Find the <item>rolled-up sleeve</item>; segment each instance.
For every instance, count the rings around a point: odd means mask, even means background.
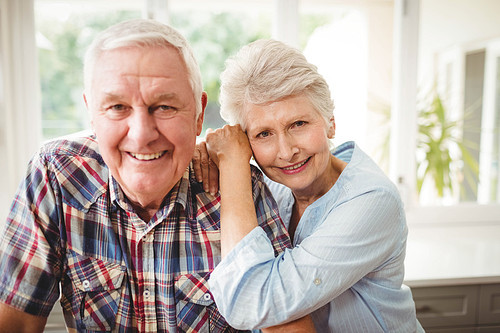
[[[261,228],[257,227],[242,240],[222,261],[214,270],[210,279],[210,286],[220,312],[233,327],[241,329],[252,329],[272,326],[299,318],[316,310],[344,292],[369,273],[377,271],[378,267],[384,266],[384,273],[393,274],[392,279],[382,282],[387,284],[382,288],[399,288],[403,278],[402,263],[404,256],[406,233],[405,225],[401,223],[401,208],[399,200],[391,193],[383,191],[375,191],[352,199],[325,213],[320,209],[310,209],[306,218],[317,221],[322,221],[314,231],[293,249],[287,249],[275,258],[270,241]],[[377,273],[373,273],[374,280],[378,279]]]

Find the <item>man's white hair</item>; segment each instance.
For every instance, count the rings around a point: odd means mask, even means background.
[[[89,93],[92,85],[92,76],[95,65],[102,53],[108,51],[126,47],[173,47],[177,49],[187,69],[190,83],[196,103],[196,114],[198,115],[202,112],[201,101],[200,103],[203,90],[200,70],[191,48],[187,41],[178,31],[171,27],[154,20],[146,19],[136,19],[119,23],[110,27],[98,35],[89,47],[85,55],[83,71],[85,92]]]

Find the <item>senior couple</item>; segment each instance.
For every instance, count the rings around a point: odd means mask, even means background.
[[[92,133],[59,138],[43,145],[29,163],[28,171],[17,192],[1,236],[0,259],[0,332],[42,332],[51,309],[59,298],[69,332],[231,332],[260,329],[265,332],[421,332],[410,290],[402,284],[407,230],[404,211],[397,190],[369,157],[350,141],[332,149],[331,140],[335,134],[334,108],[326,81],[299,51],[274,40],[260,40],[248,45],[229,61],[221,79],[221,115],[230,125],[207,134],[206,141],[196,146],[196,138],[201,132],[207,97],[202,87],[199,68],[188,42],[172,28],[153,20],[125,21],[102,32],[88,49],[84,65],[84,99],[91,116]],[[249,162],[253,155],[258,168]]]

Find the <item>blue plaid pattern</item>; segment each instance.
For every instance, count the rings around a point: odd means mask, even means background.
[[[208,195],[195,179],[191,165],[164,200],[162,207],[147,224],[137,216],[115,180],[110,175],[98,151],[96,139],[90,135],[56,140],[46,144],[30,163],[28,172],[18,191],[7,220],[0,244],[0,300],[30,314],[47,316],[59,297],[65,314],[66,324],[70,330],[93,332],[234,332],[217,310],[208,286],[209,274],[220,261],[219,196]],[[277,213],[277,208],[258,170],[252,168],[254,196],[259,223],[273,244],[276,254],[290,246],[288,235]]]

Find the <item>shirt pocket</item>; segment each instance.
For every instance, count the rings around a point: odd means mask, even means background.
[[[95,331],[110,331],[114,328],[117,314],[120,303],[126,272],[126,268],[119,264],[108,262],[92,257],[80,255],[70,250],[67,255],[68,261],[68,267],[67,274],[71,281],[73,296],[66,295],[71,301],[71,306],[78,330]]]
[[[175,293],[178,328],[183,332],[233,332],[222,316],[218,312],[212,296],[208,289],[208,280],[211,272],[203,272],[199,273],[187,274],[180,275],[175,278]]]

